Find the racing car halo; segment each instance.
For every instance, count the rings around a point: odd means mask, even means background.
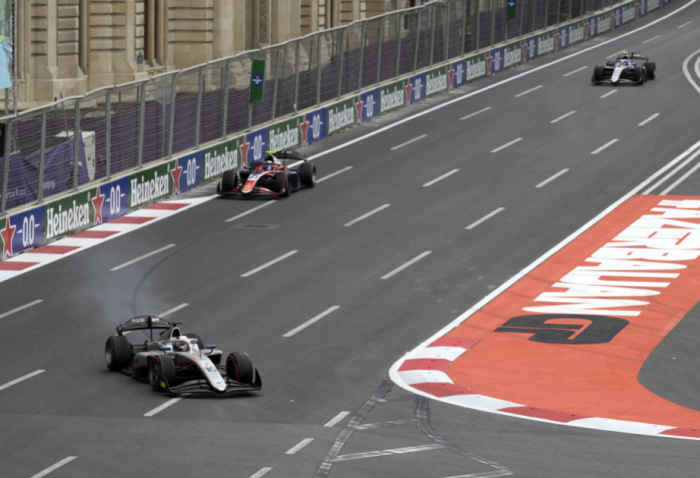
[[[599,84],[605,82],[609,82],[615,84],[625,81],[633,82],[639,85],[643,84],[648,79],[650,80],[655,78],[655,62],[650,62],[648,57],[643,56],[637,53],[624,51],[613,61],[608,61],[605,66],[595,66],[592,78],[593,84]],[[639,65],[632,60],[637,59],[645,60],[645,64]]]
[[[236,172],[235,170],[224,171],[222,178],[217,185],[217,194],[224,195],[238,195],[247,196],[260,195],[288,197],[291,193],[304,188],[313,188],[316,183],[316,166],[308,161],[306,157],[297,151],[267,151],[268,155],[261,161],[255,161]],[[286,160],[292,160],[302,163],[287,167]]]
[[[116,327],[117,334],[108,338],[105,345],[105,361],[109,371],[120,371],[138,380],[149,383],[154,390],[174,394],[181,394],[225,396],[244,391],[259,390],[263,387],[261,379],[246,352],[233,352],[226,357],[225,365],[221,364],[223,353],[212,345],[205,345],[200,335],[195,333],[182,334],[177,323],[151,316],[138,316]],[[143,344],[133,343],[124,335],[138,330],[149,331],[150,337]],[[154,330],[160,332],[156,340],[152,340]]]

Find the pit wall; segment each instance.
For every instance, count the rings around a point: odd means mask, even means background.
[[[382,115],[486,77],[611,31],[666,5],[671,0],[632,0],[576,21],[563,24],[448,63],[409,75],[287,119],[134,172],[124,176],[0,219],[0,240],[4,259],[121,216],[136,209],[220,178],[223,172],[263,158],[268,150],[283,150],[300,148]]]

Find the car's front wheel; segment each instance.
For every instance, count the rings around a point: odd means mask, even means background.
[[[636,66],[633,71],[635,82],[636,80],[637,84],[642,85],[644,82],[645,77],[644,70],[642,66]]]
[[[646,68],[647,75],[647,79],[651,79],[649,80],[655,79],[655,62],[645,62],[644,65],[645,70]]]
[[[228,378],[243,384],[252,385],[255,379],[255,370],[251,360],[247,353],[243,352],[234,352],[229,354],[226,361],[226,370]]]
[[[316,183],[316,166],[312,163],[305,162],[301,166],[299,170],[300,181],[302,185],[308,188],[313,188]]]
[[[594,68],[594,72],[592,78],[592,82],[594,83],[598,83],[604,81],[604,75],[605,67],[601,66],[597,66]]]
[[[167,391],[169,386],[175,383],[175,367],[174,360],[169,355],[157,355],[152,357],[149,366],[149,382],[154,391]]]
[[[131,347],[130,343],[126,337],[119,335],[107,338],[105,346],[105,360],[107,368],[111,371],[119,371],[129,366],[131,359]]]

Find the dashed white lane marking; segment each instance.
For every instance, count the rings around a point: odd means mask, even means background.
[[[476,227],[487,220],[491,218],[505,209],[504,207],[501,207],[488,214],[465,228],[466,229],[470,230]]]
[[[601,152],[618,141],[620,139],[613,139],[592,152],[590,153],[593,155],[597,154]]]
[[[285,454],[290,455],[292,455],[303,448],[314,440],[313,438],[306,438],[296,445],[287,451]]]
[[[504,149],[512,145],[517,143],[523,139],[524,138],[516,138],[516,139],[510,142],[491,151],[491,153],[495,153]]]
[[[40,374],[44,372],[44,370],[38,370],[36,371],[31,373],[0,386],[0,391],[1,391],[14,385],[28,379]]]
[[[661,35],[656,35],[658,36],[655,36],[649,39],[642,42],[643,43],[647,43],[652,41],[661,37]]]
[[[338,175],[351,169],[352,169],[352,166],[349,166],[333,173],[327,175],[317,180],[316,182],[319,183]]]
[[[31,478],[40,478],[45,476],[55,470],[63,466],[77,458],[77,457],[73,456],[69,456],[48,468],[32,476]]]
[[[698,163],[676,181],[667,188],[660,193],[662,195],[668,194],[669,192],[686,179],[692,174],[700,168],[700,163]]]
[[[579,68],[563,75],[565,77],[569,76],[586,69],[589,67],[585,66],[580,68]]]
[[[43,302],[43,300],[39,299],[34,301],[14,309],[9,311],[2,314],[0,314],[0,319],[4,318],[15,313],[23,310]]]
[[[678,29],[683,28],[688,25],[694,22],[690,21],[688,22],[687,22],[677,27]]]
[[[157,314],[157,317],[163,318],[188,306],[190,304],[186,303],[183,303],[173,308],[159,314]]]
[[[616,89],[614,89],[609,92],[599,97],[602,98],[606,98],[615,93],[619,90]]]
[[[333,306],[328,309],[292,330],[282,336],[286,338],[292,336],[328,315],[341,307],[339,306]]]
[[[424,451],[444,448],[444,445],[438,444],[430,444],[432,445],[427,445],[384,450],[342,455],[338,456],[333,460],[334,462],[368,458],[401,454]]]
[[[625,50],[620,50],[622,51],[619,51],[606,57],[607,58],[611,58],[616,57]]]
[[[174,398],[157,407],[150,411],[144,414],[144,416],[149,417],[151,417],[181,400],[183,398],[177,397],[179,398]]]
[[[297,253],[297,250],[293,250],[265,264],[240,276],[243,277],[248,277],[258,272],[279,262]]]
[[[687,159],[675,168],[669,173],[641,194],[649,194],[656,188],[673,176],[696,158],[700,153],[700,147]],[[697,147],[697,144],[684,153],[684,154],[688,154]]]
[[[260,478],[272,470],[272,467],[265,467],[263,468],[251,476],[250,478]]]
[[[379,207],[349,222],[343,226],[348,227],[373,215],[390,206],[390,204],[386,204],[384,205]]]
[[[423,258],[429,255],[433,251],[426,251],[418,256],[382,277],[380,279],[385,280],[400,272],[414,264]]]
[[[540,188],[562,175],[569,171],[567,170],[569,169],[564,169],[542,182],[537,185],[536,188]]]
[[[563,119],[576,113],[577,111],[575,110],[573,110],[551,121],[552,124],[556,123]]]
[[[469,118],[473,117],[479,114],[489,110],[493,108],[489,107],[487,107],[480,110],[465,116],[460,118],[460,120],[465,120]]]
[[[527,94],[542,88],[543,85],[539,85],[539,86],[533,88],[525,91],[514,96],[515,98],[521,97]]]
[[[511,476],[515,473],[505,470],[498,470],[494,471],[486,472],[472,474],[449,477],[447,478],[494,478],[506,476]]]
[[[338,423],[351,413],[349,412],[351,411],[342,411],[332,419],[323,426],[326,427],[332,427]]]
[[[652,121],[659,116],[660,116],[660,113],[655,113],[645,120],[638,124],[638,126],[643,126]]]
[[[261,205],[251,209],[243,213],[237,215],[233,217],[226,220],[226,222],[231,222],[235,220],[245,216],[251,213],[261,209],[275,203],[277,201],[275,200],[271,200]]]
[[[459,171],[459,169],[455,169],[423,185],[423,187],[428,187],[442,180]]]
[[[424,138],[428,136],[427,134],[423,134],[423,135],[417,137],[410,140],[406,142],[390,148],[391,151],[396,150],[414,142]]]
[[[146,254],[111,269],[109,271],[117,271],[128,266],[150,257],[171,248],[175,246],[175,244],[170,244],[166,246]]]

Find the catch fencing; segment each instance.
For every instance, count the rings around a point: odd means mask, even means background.
[[[0,119],[5,129],[4,153],[0,156],[1,190],[0,217],[14,209],[44,202],[47,198],[78,190],[86,184],[101,181],[199,147],[203,144],[235,134],[397,77],[580,17],[612,5],[614,0],[518,0],[515,18],[507,19],[508,0],[438,0],[422,6],[390,13],[235,56],[125,84],[101,89]],[[251,67],[253,59],[266,59],[263,101],[248,102]]]

